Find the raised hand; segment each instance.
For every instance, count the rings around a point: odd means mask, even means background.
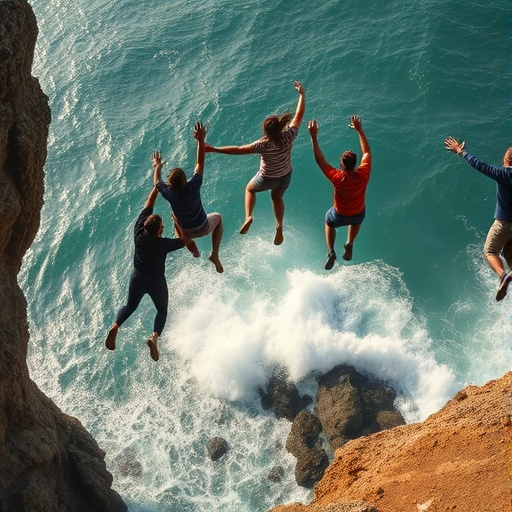
[[[310,120],[308,123],[308,129],[310,133],[311,137],[317,138],[318,130],[319,129],[318,124],[316,120]]]
[[[204,142],[206,134],[206,128],[203,123],[199,122],[196,122],[194,128],[193,137],[199,142]]]
[[[296,89],[299,94],[302,95],[305,93],[304,89],[299,81],[295,81],[293,82]]]
[[[459,154],[463,149],[465,145],[465,140],[461,143],[459,143],[456,139],[451,136],[450,136],[445,139],[444,144],[446,149],[455,153]]]
[[[152,161],[154,169],[156,167],[161,168],[166,162],[161,160],[161,155],[159,151],[154,151],[152,155]]]
[[[362,123],[360,117],[355,115],[352,115],[351,118],[351,122],[349,126],[359,132],[360,131],[362,130]]]

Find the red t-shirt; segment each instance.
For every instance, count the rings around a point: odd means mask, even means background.
[[[349,172],[331,167],[324,173],[334,186],[334,207],[338,214],[346,216],[350,216],[357,215],[365,209],[365,197],[367,185],[369,181],[371,170],[371,163],[363,159],[361,165],[354,170]]]

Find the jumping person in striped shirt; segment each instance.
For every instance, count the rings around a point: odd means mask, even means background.
[[[222,273],[223,267],[219,258],[219,250],[223,233],[222,217],[218,212],[206,214],[202,204],[200,190],[203,180],[205,154],[204,147],[204,141],[206,129],[202,123],[196,122],[194,130],[194,137],[197,141],[197,157],[193,175],[188,181],[184,170],[178,167],[171,170],[169,174],[167,183],[161,182],[160,173],[161,166],[155,167],[154,178],[154,184],[165,199],[170,203],[173,213],[174,222],[180,226],[185,236],[191,239],[197,238],[212,234],[212,249],[209,259],[215,266],[217,272]],[[199,257],[199,253],[195,247],[196,252],[192,251],[195,257]],[[160,155],[157,151],[158,159],[160,159]]]
[[[245,190],[245,220],[240,230],[240,234],[246,234],[253,221],[253,211],[256,201],[256,193],[270,190],[274,213],[276,220],[276,230],[274,240],[274,245],[279,245],[284,241],[283,230],[283,221],[285,209],[283,196],[290,183],[292,171],[291,156],[292,145],[298,133],[305,111],[305,92],[301,84],[295,80],[294,85],[299,94],[299,98],[295,114],[287,113],[279,116],[273,115],[267,117],[262,124],[263,137],[247,145],[215,147],[205,143],[205,151],[233,155],[260,154],[260,166],[256,175],[250,180]]]

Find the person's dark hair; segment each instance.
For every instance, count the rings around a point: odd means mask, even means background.
[[[168,176],[168,184],[172,191],[178,194],[182,194],[186,191],[187,187],[187,178],[185,172],[182,168],[177,167],[171,170]]]
[[[292,118],[292,113],[285,113],[279,116],[273,115],[269,116],[263,121],[262,128],[262,132],[267,136],[272,139],[277,138],[284,128],[288,125]]]
[[[346,151],[342,154],[341,161],[343,167],[350,170],[355,168],[357,161],[357,157],[355,153],[351,151]]]
[[[147,233],[155,238],[157,236],[162,225],[162,219],[160,215],[156,214],[152,214],[144,221],[144,227]]]

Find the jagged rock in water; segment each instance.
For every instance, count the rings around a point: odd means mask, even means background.
[[[329,463],[328,455],[322,447],[319,438],[322,431],[322,425],[316,416],[307,410],[303,409],[294,419],[291,430],[286,443],[286,449],[297,458],[295,473],[296,480],[299,485],[310,488],[321,479]]]
[[[396,392],[390,389],[385,383],[370,379],[358,372],[352,366],[340,365],[318,379],[319,385],[316,401],[315,411],[322,424],[324,432],[334,452],[348,440],[406,423],[403,417],[394,407]]]
[[[287,376],[282,373],[274,373],[267,384],[267,391],[259,389],[262,406],[266,409],[271,409],[277,418],[285,418],[292,421],[300,410],[305,406],[303,400],[300,396],[298,390],[294,384],[288,380]]]

